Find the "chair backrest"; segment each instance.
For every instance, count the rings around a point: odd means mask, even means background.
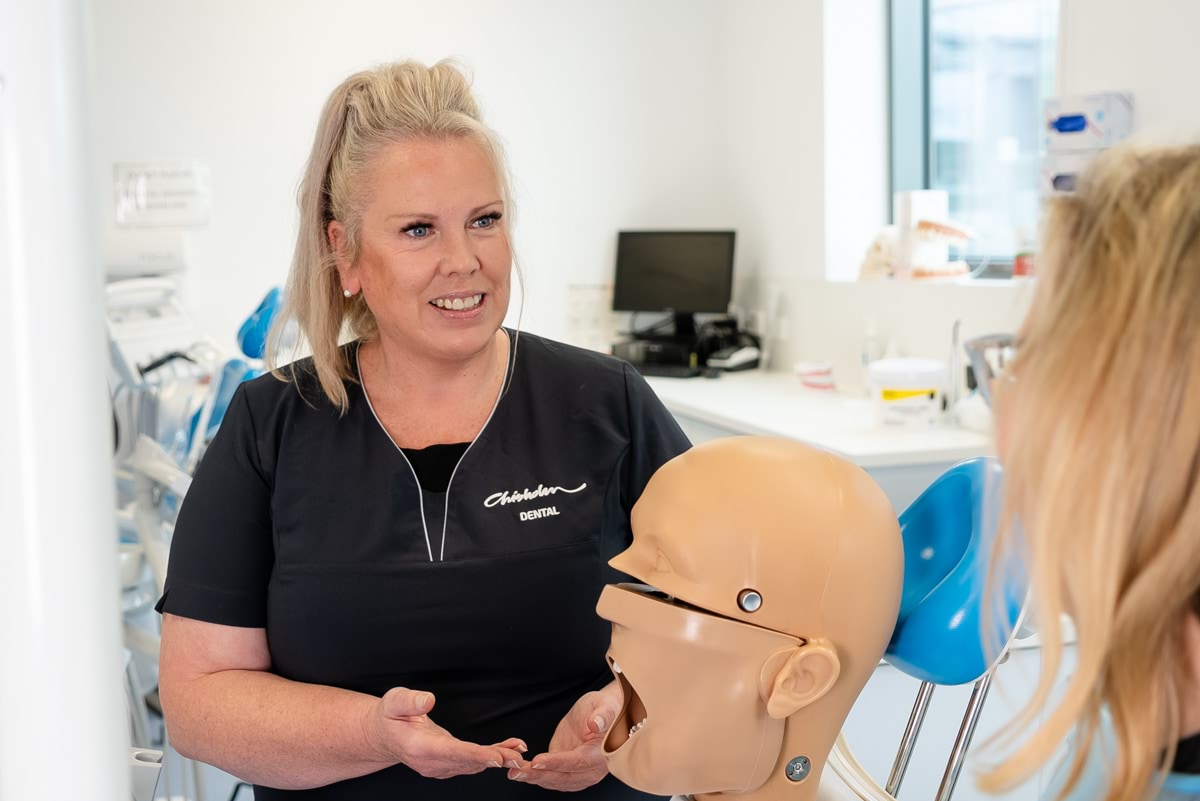
[[[217,380],[214,392],[213,405],[206,432],[206,436],[209,440],[214,436],[228,408],[230,402],[238,386],[243,382],[262,374],[262,370],[247,364],[243,360],[234,358],[228,361],[224,366]]]
[[[899,516],[906,562],[900,613],[885,659],[900,670],[923,681],[951,686],[977,681],[993,666],[1014,632],[1026,595],[1026,576],[1012,564],[995,570],[995,578],[1005,597],[1004,613],[992,622],[996,637],[984,637],[981,627],[989,562],[1002,491],[1002,471],[996,458],[980,457],[959,463],[946,471]]]
[[[237,337],[239,345],[246,356],[255,360],[262,360],[266,351],[268,334],[271,326],[282,305],[282,291],[278,287],[270,289],[253,313],[247,318],[239,329]]]

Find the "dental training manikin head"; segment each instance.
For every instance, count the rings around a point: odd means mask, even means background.
[[[610,563],[643,584],[610,585],[602,592],[597,612],[614,626],[608,659],[625,692],[625,707],[603,744],[610,771],[624,783],[647,792],[759,801],[816,799],[823,766],[852,705],[883,654],[896,621],[903,580],[903,547],[895,513],[881,489],[857,465],[792,440],[737,436],[703,444],[673,459],[656,472],[632,512],[633,544]]]

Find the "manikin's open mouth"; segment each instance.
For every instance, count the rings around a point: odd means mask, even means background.
[[[645,705],[633,686],[628,676],[610,652],[608,659],[612,671],[621,685],[625,699],[624,708],[604,741],[604,752],[611,754],[642,732],[648,724],[648,715]],[[615,586],[622,590],[635,593],[660,603],[706,615],[712,615],[705,610],[683,601],[653,586],[642,583],[622,583]]]
[[[624,699],[623,707],[604,742],[604,752],[609,753],[615,752],[645,728],[648,718],[647,709],[618,663],[609,656],[610,667],[621,686]]]

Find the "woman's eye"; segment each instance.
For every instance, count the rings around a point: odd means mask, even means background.
[[[494,226],[501,216],[499,213],[492,213],[484,216],[474,221],[474,227],[479,228],[489,228]]]
[[[404,233],[413,238],[425,238],[429,233],[430,228],[428,225],[419,224],[406,227],[403,231]]]

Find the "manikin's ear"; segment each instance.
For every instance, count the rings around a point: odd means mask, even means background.
[[[775,719],[785,719],[804,707],[816,701],[833,687],[840,672],[840,662],[833,644],[818,638],[800,646],[775,653],[763,664],[759,679],[760,691],[767,704],[768,715]]]
[[[357,293],[361,288],[358,283],[353,265],[346,256],[348,247],[347,234],[345,227],[340,221],[334,220],[328,224],[326,233],[329,244],[336,261],[336,265],[342,288]]]

